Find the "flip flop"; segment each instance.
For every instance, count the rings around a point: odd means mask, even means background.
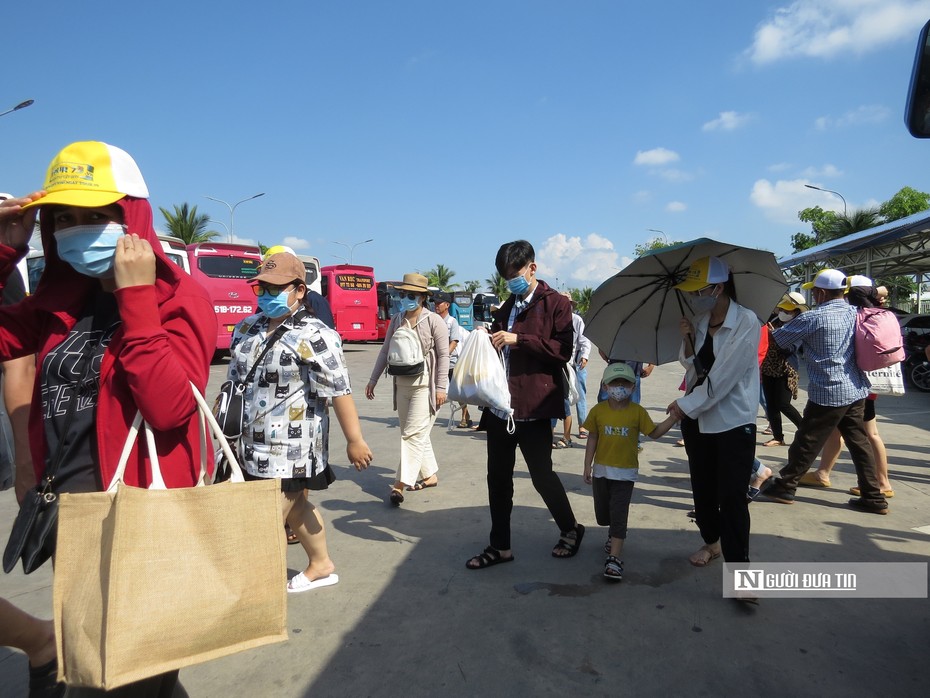
[[[405,491],[418,491],[429,488],[436,487],[438,484],[438,479],[432,483],[426,483],[425,480],[421,480],[415,483],[415,485],[407,487]]]
[[[299,540],[296,534],[290,527],[286,525],[285,529],[287,544],[290,545],[299,543]]]
[[[308,579],[302,571],[296,575],[288,582],[287,589],[287,593],[300,593],[323,587],[335,585],[339,582],[339,578],[337,574],[333,573],[325,577],[314,580]]]

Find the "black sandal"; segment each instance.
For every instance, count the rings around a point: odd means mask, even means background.
[[[621,581],[622,579],[623,569],[622,562],[616,557],[610,554],[606,559],[604,573],[604,577],[613,581]]]
[[[466,563],[466,568],[472,570],[482,569],[499,564],[513,561],[514,557],[512,554],[508,557],[503,557],[498,550],[488,545],[482,553],[471,558]],[[469,564],[475,561],[475,565]]]
[[[29,666],[29,698],[59,698],[65,694],[66,686],[63,682],[57,682],[57,659],[53,659],[48,663],[38,667]]]
[[[577,553],[585,533],[585,527],[577,522],[574,529],[570,531],[562,533],[560,538],[552,552],[552,556],[558,558],[569,558],[574,557]]]
[[[398,507],[404,502],[404,497],[403,493],[399,490],[392,488],[390,495],[390,502],[393,506]]]

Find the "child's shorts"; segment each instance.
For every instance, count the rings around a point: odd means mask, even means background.
[[[613,480],[602,477],[594,477],[593,482],[593,490],[595,515],[598,525],[609,527],[609,534],[612,538],[626,539],[629,508],[633,491],[634,481],[620,480]]]

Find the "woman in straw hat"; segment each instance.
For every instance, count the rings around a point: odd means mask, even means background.
[[[429,293],[427,277],[417,273],[404,274],[402,283],[394,286],[401,294],[401,311],[392,318],[366,388],[366,397],[371,400],[375,397],[374,389],[385,370],[394,377],[394,407],[398,413],[401,430],[401,454],[396,476],[388,498],[397,507],[404,501],[404,490],[417,491],[438,485],[438,466],[429,435],[440,408],[445,402],[448,383],[449,349],[448,329],[441,318],[425,306]],[[418,340],[421,360],[411,360],[410,344]]]
[[[26,254],[38,212],[46,269],[32,295],[16,305],[0,308],[0,361],[37,353],[36,387],[29,417],[33,472],[18,472],[17,492],[21,499],[37,483],[43,487],[47,469],[54,472],[54,493],[102,491],[110,484],[137,410],[154,431],[163,479],[168,487],[193,487],[200,475],[199,449],[200,435],[191,381],[202,391],[206,386],[217,334],[216,314],[205,290],[165,257],[154,229],[148,190],[137,165],[125,151],[102,142],[86,141],[65,146],[49,165],[44,190],[0,203],[0,286]],[[151,468],[146,449],[135,446],[123,475],[126,484],[146,487],[151,483]],[[171,691],[178,679],[176,670],[126,687],[130,695],[147,695],[142,689]],[[30,684],[37,687],[54,685],[55,661],[31,670]]]

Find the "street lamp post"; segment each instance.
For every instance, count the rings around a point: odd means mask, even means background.
[[[226,224],[219,221],[211,218],[207,220],[211,223],[214,223],[220,225],[226,230],[228,238],[229,237],[231,237],[229,228]]]
[[[845,198],[838,192],[831,190],[808,184],[805,184],[804,186],[811,189],[829,193],[834,194],[842,200],[844,208],[844,217],[847,217],[847,204]]]
[[[664,231],[657,229],[647,229],[647,231],[661,234],[663,237],[667,246],[670,245],[668,238]]]
[[[329,241],[333,244],[337,244],[341,246],[346,247],[349,251],[349,255],[347,263],[352,264],[353,257],[355,248],[361,245],[373,242],[373,239],[369,239],[354,244],[350,246],[348,244],[336,241]]]
[[[223,200],[205,195],[205,198],[225,205],[229,209],[230,215],[230,224],[228,230],[229,243],[233,241],[234,233],[234,210],[242,203],[263,196],[265,192],[262,192],[239,201],[232,205]]]
[[[24,101],[9,109],[0,113],[0,117],[1,116],[17,111],[30,106],[35,102],[32,98],[28,100]]]

